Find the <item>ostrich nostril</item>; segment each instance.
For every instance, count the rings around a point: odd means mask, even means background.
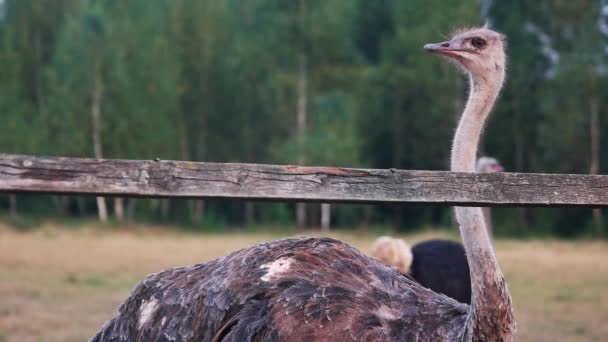
[[[448,42],[444,42],[446,43],[442,43],[441,46],[442,47],[446,48],[450,47],[450,43]]]

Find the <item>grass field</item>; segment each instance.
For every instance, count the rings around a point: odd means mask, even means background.
[[[119,303],[127,296],[131,288],[145,275],[168,267],[201,262],[251,244],[278,237],[268,234],[203,234],[171,233],[160,229],[141,227],[106,228],[84,227],[74,230],[62,229],[46,226],[31,232],[19,232],[0,226],[0,341],[86,341],[108,319],[113,316]],[[583,241],[575,242],[541,241],[501,241],[496,242],[498,256],[512,293],[518,322],[518,341],[608,341],[608,243]],[[365,251],[375,237],[338,234],[334,236],[347,241]],[[402,237],[412,242],[430,238],[430,233]]]

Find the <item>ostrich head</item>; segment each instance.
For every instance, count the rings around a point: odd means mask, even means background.
[[[410,247],[403,240],[394,238],[387,236],[381,236],[373,244],[370,251],[370,255],[388,266],[395,267],[403,274],[409,274],[413,258],[413,257]]]
[[[481,173],[483,173],[502,172],[504,169],[502,165],[501,166],[497,160],[497,159],[490,157],[481,157],[477,160],[476,171],[476,172]]]
[[[488,81],[487,77],[498,74],[504,75],[506,62],[505,49],[505,36],[486,27],[459,30],[453,34],[450,40],[438,43],[425,45],[424,49],[429,52],[439,54],[447,57],[468,72],[478,81]]]

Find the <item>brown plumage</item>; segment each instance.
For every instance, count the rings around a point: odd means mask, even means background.
[[[512,339],[514,327],[510,298],[485,230],[480,209],[457,208],[456,212],[469,261],[472,283],[472,303],[470,307],[424,288],[411,279],[367,256],[347,244],[333,239],[313,238],[286,239],[257,245],[199,265],[171,269],[149,276],[136,286],[129,298],[121,305],[118,315],[106,323],[92,341],[421,341],[503,341]],[[473,172],[479,132],[498,94],[504,75],[504,57],[501,35],[484,27],[461,33],[449,42],[427,45],[425,49],[452,56],[472,75],[472,92],[456,134],[452,155],[452,170]]]
[[[92,341],[368,341],[422,341],[461,340],[466,331],[457,328],[464,325],[469,311],[468,306],[424,288],[411,279],[363,254],[345,243],[330,238],[293,238],[266,243],[238,251],[218,259],[194,266],[171,269],[149,276],[136,286],[129,298],[119,309],[119,315],[107,323]]]

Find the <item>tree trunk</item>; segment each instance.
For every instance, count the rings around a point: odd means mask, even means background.
[[[114,211],[116,219],[119,222],[124,222],[125,216],[124,203],[124,199],[119,197],[115,197],[114,200]]]
[[[10,194],[8,195],[9,203],[9,214],[12,219],[17,218],[18,214],[17,207],[17,199],[16,194]]]
[[[95,67],[94,74],[94,82],[91,103],[92,125],[92,135],[95,158],[103,158],[101,135],[101,106],[103,94],[103,83],[100,63],[98,62]],[[104,197],[97,197],[96,199],[98,210],[98,217],[101,222],[107,222],[108,218],[106,203]]]
[[[302,165],[306,163],[304,152],[304,141],[306,133],[307,113],[308,94],[307,93],[307,74],[306,57],[303,53],[300,57],[299,66],[299,76],[297,90],[298,94],[297,117],[297,136],[299,148],[298,164]],[[296,223],[299,230],[305,229],[307,220],[306,204],[301,202],[296,204]]]
[[[80,217],[85,217],[86,215],[86,205],[85,198],[80,196],[78,196],[77,198],[76,196],[76,201],[77,205],[78,213]]]
[[[322,203],[321,206],[321,231],[325,233],[326,233],[330,231],[331,216],[331,204],[327,203]]]
[[[107,222],[108,218],[107,208],[105,200],[105,198],[103,197],[98,196],[97,198],[96,196],[96,200],[98,211],[98,217],[100,221],[104,223]]]
[[[247,201],[246,203],[245,201],[244,212],[244,223],[246,227],[247,227],[251,226],[254,222],[254,217],[255,211],[254,202]]]
[[[169,221],[170,209],[170,200],[166,198],[163,198],[159,200],[159,209],[161,217],[161,221],[165,223]]]
[[[64,217],[68,215],[68,207],[69,203],[68,202],[69,198],[66,196],[54,196],[53,195],[52,200],[55,206],[57,212],[60,216],[64,216]]]
[[[590,84],[591,90],[589,95],[590,107],[590,122],[589,126],[590,140],[590,174],[595,175],[599,173],[600,165],[600,142],[599,119],[599,101],[597,91],[597,75],[595,70],[595,66],[590,68]],[[601,209],[596,208],[592,211],[596,234],[599,236],[603,236],[603,219]]]
[[[127,202],[126,218],[128,224],[134,224],[135,222],[135,215],[137,200],[136,198],[130,198]]]
[[[307,222],[306,207],[306,203],[298,202],[300,203],[296,203],[296,225],[298,230],[303,230],[306,228]]]
[[[392,208],[393,224],[396,231],[400,230],[402,223],[402,206],[400,205],[393,205]]]
[[[359,233],[364,234],[368,233],[369,225],[370,225],[373,212],[373,207],[370,205],[363,205],[362,210],[362,218],[358,228]]]
[[[202,200],[191,200],[190,203],[190,222],[193,224],[199,224],[201,223],[204,216],[205,202]]]

